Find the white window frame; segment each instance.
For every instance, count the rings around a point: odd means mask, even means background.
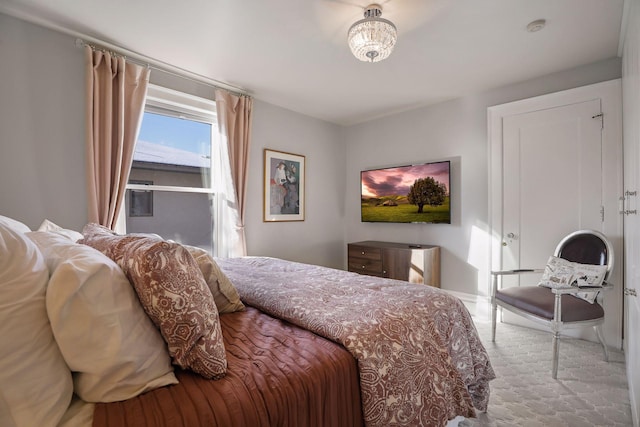
[[[215,101],[199,97],[149,83],[144,112],[154,113],[206,123],[211,125],[211,135],[210,170],[212,174],[210,178],[210,187],[190,187],[159,185],[133,184],[127,183],[126,190],[160,191],[170,192],[197,193],[211,194],[214,199],[216,194],[213,173],[216,162],[215,157],[219,151],[217,147],[218,141],[218,126]],[[126,214],[125,209],[120,209],[116,230],[121,233],[126,233]],[[214,231],[216,219],[214,214]]]

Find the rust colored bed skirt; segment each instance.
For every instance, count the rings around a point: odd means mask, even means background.
[[[95,405],[93,427],[133,427],[266,426],[341,426],[350,427],[363,425],[357,366],[354,358],[341,346],[288,323],[271,317],[252,307],[247,307],[246,311],[220,315],[228,364],[228,374],[221,380],[207,380],[189,371],[175,370],[181,384],[163,387],[126,401]]]

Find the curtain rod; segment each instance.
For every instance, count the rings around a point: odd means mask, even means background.
[[[128,59],[137,64],[179,77],[191,80],[196,82],[205,84],[213,87],[225,89],[237,95],[244,96],[249,96],[246,90],[236,86],[209,78],[146,56],[103,42],[96,43],[88,42],[80,38],[76,38],[75,43],[76,47],[82,47],[87,46],[95,50],[102,50],[116,55],[120,55]]]

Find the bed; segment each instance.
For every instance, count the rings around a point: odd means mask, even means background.
[[[180,384],[155,390],[122,402],[97,404],[93,416],[93,426],[202,426],[301,426],[305,425],[326,426],[362,426],[357,370],[354,358],[337,344],[290,324],[267,315],[252,307],[247,307],[245,311],[220,315],[228,364],[226,376],[216,381],[208,380],[188,370],[177,370],[176,375]]]
[[[9,258],[21,254],[19,260],[39,258],[31,253],[40,251],[47,273],[47,283],[34,288],[42,293],[56,351],[46,353],[47,363],[58,357],[56,372],[37,372],[40,383],[57,384],[52,402],[37,404],[44,408],[38,425],[87,426],[348,426],[445,426],[487,409],[490,381],[495,377],[487,353],[480,342],[469,313],[458,299],[439,289],[266,257],[214,259],[200,250],[145,234],[121,236],[92,224],[80,236],[54,227],[35,232],[11,230],[0,223],[1,250],[11,255],[0,260],[17,264]],[[22,392],[26,400],[35,398],[26,390],[7,388],[12,376],[3,373],[0,377],[0,424],[19,427],[29,414],[12,409],[17,396]],[[16,347],[30,345],[33,341],[15,334],[10,339],[14,348],[3,348],[1,357],[16,355]],[[8,278],[0,274],[0,297],[5,298]],[[12,332],[0,317],[0,332],[5,340]],[[129,342],[105,343],[106,337],[116,336]],[[25,367],[19,373],[23,378],[33,373]],[[28,265],[29,272],[40,268],[35,261]],[[32,308],[42,318],[42,307],[36,304]]]

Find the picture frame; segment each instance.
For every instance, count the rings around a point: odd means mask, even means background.
[[[263,211],[263,222],[305,221],[305,175],[306,171],[305,156],[301,155],[268,149],[264,149],[264,169],[263,198],[264,202]]]

